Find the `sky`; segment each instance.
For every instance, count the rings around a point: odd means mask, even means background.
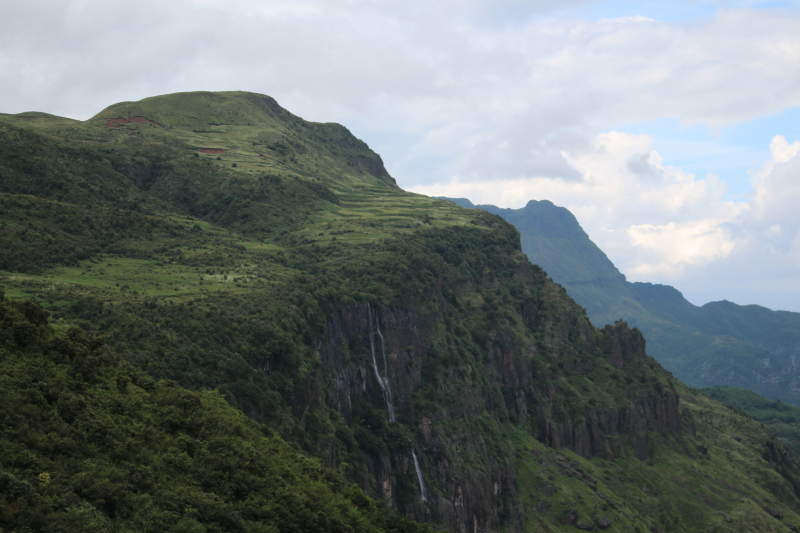
[[[406,0],[174,0],[170,2],[89,0],[7,0],[0,23],[0,112],[43,111],[85,120],[113,103],[180,91],[209,90],[246,90],[270,95],[291,112],[311,121],[342,123],[383,157],[386,167],[404,189],[428,195],[458,197],[515,209],[544,198],[572,210],[586,232],[630,280],[672,284],[696,305],[721,299],[800,313],[800,1],[636,1],[448,0],[421,2]]]

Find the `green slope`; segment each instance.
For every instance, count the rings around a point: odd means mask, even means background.
[[[83,123],[42,115],[0,116],[0,198],[3,247],[0,281],[13,299],[31,299],[51,312],[52,335],[69,335],[73,325],[104,336],[120,367],[95,365],[100,373],[129,375],[135,388],[123,388],[146,409],[173,401],[136,383],[140,374],[182,386],[179,397],[199,398],[203,412],[233,413],[219,398],[251,419],[239,421],[255,433],[280,435],[302,456],[314,456],[392,511],[454,531],[576,531],[590,527],[618,531],[693,531],[732,527],[745,531],[781,531],[800,522],[800,467],[765,426],[681,384],[645,352],[642,333],[620,322],[597,330],[581,307],[522,254],[517,230],[497,216],[397,189],[376,155],[339,125],[308,123],[280,108],[268,97],[246,93],[186,93],[115,105]],[[34,391],[71,370],[62,366],[24,390],[2,431],[10,446],[31,450],[51,437],[26,430],[12,413],[25,413]],[[136,490],[157,500],[173,479],[181,493],[196,494],[193,464],[158,462],[161,483]],[[216,436],[213,419],[197,425],[191,414],[178,409],[173,420],[152,419],[167,442],[196,439],[207,423]],[[41,356],[11,348],[9,377],[38,368]],[[96,407],[134,418],[105,380]],[[257,525],[265,520],[250,508],[242,489],[224,507]],[[15,479],[36,480],[47,457],[13,463]],[[96,517],[83,501],[110,519],[116,516],[89,492],[77,494],[79,507]],[[168,512],[196,517],[181,499]],[[114,440],[135,446],[136,436],[110,432]],[[222,527],[204,514],[196,529]],[[76,450],[53,457],[73,466]],[[288,477],[308,459],[285,463]],[[322,524],[308,529],[343,531],[348,528]],[[61,499],[53,509],[68,510],[71,503]],[[25,514],[32,530],[47,530]],[[332,488],[331,501],[348,502]],[[196,453],[197,469],[210,457]]]
[[[589,238],[569,211],[546,201],[531,201],[522,210],[503,209],[488,205],[475,206],[465,199],[451,199],[455,204],[484,210],[501,216],[520,230],[522,250],[533,263],[541,265],[556,282],[562,284],[576,301],[584,306],[595,324],[606,324],[622,319],[642,330],[648,341],[648,351],[683,382],[693,386],[726,385],[745,388],[771,398],[777,398],[800,405],[800,382],[795,371],[800,358],[800,313],[773,311],[756,305],[740,306],[727,301],[712,302],[699,307],[688,302],[679,291],[670,286],[627,282],[606,256]]]
[[[715,399],[732,406],[745,412],[756,420],[763,423],[772,429],[780,441],[787,445],[795,455],[800,455],[800,408],[784,403],[779,400],[770,400],[748,390],[724,386],[714,386],[702,390],[702,392]]]

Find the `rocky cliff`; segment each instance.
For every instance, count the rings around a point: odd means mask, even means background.
[[[353,304],[339,308],[313,347],[320,364],[314,379],[323,384],[320,393],[293,407],[299,419],[312,408],[332,409],[352,428],[354,441],[384,440],[386,445],[375,444],[365,458],[348,458],[351,475],[374,497],[418,520],[438,522],[451,531],[525,530],[525,506],[518,492],[517,467],[518,453],[499,437],[513,428],[553,450],[567,449],[584,458],[597,457],[609,461],[628,454],[647,463],[655,433],[682,439],[678,395],[674,383],[645,352],[644,336],[621,322],[597,331],[580,308],[512,247],[514,267],[503,281],[509,284],[502,317],[486,318],[499,280],[486,276],[465,276],[449,299],[445,282],[467,258],[455,256],[439,264],[439,274],[422,293],[426,306]],[[349,437],[340,427],[323,445],[329,466],[336,468]],[[422,501],[410,451],[418,452],[421,472],[427,482],[428,502]],[[609,380],[619,389],[597,402],[596,390],[608,386]],[[390,421],[387,387],[396,421]]]

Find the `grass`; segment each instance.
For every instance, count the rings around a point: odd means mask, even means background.
[[[114,256],[101,256],[92,261],[81,261],[76,267],[59,267],[47,270],[36,276],[8,272],[0,274],[0,281],[7,289],[8,294],[16,298],[29,298],[38,292],[25,290],[33,284],[40,287],[70,286],[82,290],[93,291],[103,295],[103,301],[124,301],[131,295],[164,298],[179,301],[217,291],[245,294],[256,284],[262,286],[277,285],[296,274],[292,270],[272,263],[266,275],[264,269],[254,264],[241,264],[220,270],[216,265],[188,267],[184,264],[167,264],[156,261],[136,259]],[[251,243],[250,251],[261,252],[264,247]]]
[[[761,455],[761,449],[752,444],[768,442],[772,437],[764,426],[712,400],[701,393],[681,387],[682,408],[690,410],[699,422],[697,443],[708,447],[708,452],[704,454],[675,442],[673,437],[660,437],[653,447],[647,465],[632,457],[622,457],[612,461],[596,458],[586,459],[566,449],[556,451],[541,444],[523,432],[514,432],[507,437],[515,446],[517,473],[517,488],[525,507],[528,520],[527,531],[567,531],[562,521],[568,509],[575,509],[579,521],[590,525],[603,515],[611,521],[608,531],[650,531],[653,527],[661,531],[704,531],[713,526],[718,531],[785,531],[786,524],[800,524],[797,510],[779,501],[763,487],[781,483],[782,478]],[[764,511],[764,504],[777,508],[785,515],[781,522]],[[597,480],[596,491],[590,487],[587,473]]]

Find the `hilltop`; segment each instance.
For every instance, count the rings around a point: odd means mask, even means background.
[[[195,485],[193,468],[209,458],[202,435],[220,435],[219,423],[243,413],[234,426],[261,452],[260,464],[282,464],[299,485],[324,492],[346,516],[352,511],[377,527],[418,527],[390,513],[453,531],[691,531],[706,530],[783,531],[800,523],[800,466],[767,427],[678,381],[649,355],[643,333],[620,321],[598,330],[582,307],[522,253],[519,233],[500,216],[401,191],[386,172],[378,156],[341,126],[306,122],[282,109],[269,97],[244,93],[183,93],[112,106],[85,123],[40,114],[0,115],[0,207],[2,211],[0,282],[11,299],[3,356],[5,376],[18,376],[54,356],[46,344],[24,351],[26,339],[76,335],[78,325],[88,340],[101,335],[115,364],[97,365],[102,378],[79,393],[103,420],[131,411],[123,392],[156,412],[177,403],[175,415],[135,421],[139,431],[174,443],[174,458],[157,463],[160,484],[137,486],[116,454],[123,433],[99,434],[106,444],[93,450],[112,481],[155,500],[172,477],[203,499],[217,501],[208,485]],[[125,508],[96,490],[73,489],[78,500],[54,499],[39,479],[46,461],[64,460],[58,484],[86,472],[80,450],[40,447],[48,432],[31,432],[16,412],[54,416],[55,384],[80,385],[95,365],[71,362],[30,378],[3,424],[14,459],[0,459],[0,469],[56,513],[80,506],[86,530],[97,521],[123,531]],[[222,466],[232,484],[224,507],[253,523],[238,530],[265,530],[264,520],[245,516],[262,496],[253,484],[233,482],[238,467]],[[223,527],[178,498],[153,531],[180,530],[182,519],[199,531]],[[337,483],[307,484],[307,478],[351,481],[378,503],[367,504]],[[39,306],[51,314],[31,329],[19,315]],[[8,518],[21,503],[6,499],[1,527],[14,527]],[[280,437],[296,454],[293,458],[284,445],[264,446],[259,434]],[[197,410],[191,427],[184,426],[183,406]],[[316,530],[348,530],[343,525],[312,526]],[[375,517],[371,505],[390,512]]]

